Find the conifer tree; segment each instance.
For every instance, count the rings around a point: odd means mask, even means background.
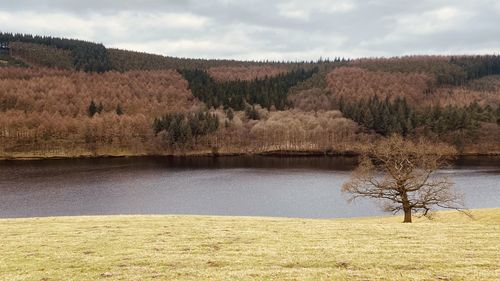
[[[88,108],[88,113],[90,117],[93,117],[98,111],[98,109],[94,101],[95,100],[91,100],[90,104]]]
[[[115,111],[117,115],[123,115],[124,113],[122,108],[120,104],[118,104]]]

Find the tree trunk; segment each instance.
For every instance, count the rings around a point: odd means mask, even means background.
[[[408,199],[408,197],[406,191],[405,192],[404,188],[400,188],[404,191],[401,194],[402,203],[403,207],[404,215],[404,219],[403,223],[411,223],[412,221],[412,216],[411,211],[412,213],[412,208]]]
[[[412,219],[411,208],[407,207],[409,208],[404,208],[404,219],[403,223],[411,223],[412,221]]]

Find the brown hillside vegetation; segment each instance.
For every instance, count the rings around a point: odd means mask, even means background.
[[[349,64],[359,67],[368,69],[374,71],[398,72],[405,73],[430,73],[443,72],[450,67],[449,60],[450,62],[450,57],[446,56],[402,56],[404,57],[380,58],[363,58],[354,60]]]
[[[249,119],[243,111],[235,112],[230,120],[226,113],[220,109],[210,111],[218,116],[220,124],[219,128],[216,132],[201,139],[191,139],[182,146],[170,146],[163,142],[163,149],[156,152],[162,154],[188,154],[192,153],[201,154],[207,154],[214,153],[225,154],[282,152],[305,153],[311,152],[316,153],[346,153],[359,150],[365,144],[371,140],[371,136],[360,134],[356,123],[349,119],[344,118],[339,111],[306,112],[298,110],[272,111],[255,106],[260,120]]]
[[[469,85],[470,88],[474,90],[481,91],[485,91],[500,92],[500,75],[490,75],[479,79],[472,81]]]
[[[344,118],[339,111],[306,112],[298,110],[278,111],[273,111],[269,112],[265,109],[258,107],[257,110],[260,116],[260,120],[248,120],[243,112],[238,112],[232,121],[225,119],[226,126],[219,131],[219,138],[225,143],[221,147],[224,152],[239,151],[243,151],[248,153],[255,152],[284,151],[327,151],[344,152],[354,150],[354,146],[353,141],[359,137],[356,123],[351,120]]]
[[[251,81],[249,80],[259,79],[267,77],[272,77],[289,71],[289,69],[285,67],[263,66],[240,66],[230,67],[224,66],[226,67],[212,67],[208,69],[208,73],[217,81],[240,80]]]
[[[61,76],[68,75],[72,72],[66,70],[41,68],[23,68],[11,67],[7,67],[0,70],[0,79],[5,80],[13,79],[26,80],[35,78]]]
[[[500,56],[424,56],[307,62],[268,62],[180,58],[114,49],[106,49],[102,44],[66,39],[34,37],[19,38],[5,35],[0,58],[0,109],[0,158],[28,156],[78,156],[166,154],[258,153],[262,152],[337,153],[359,152],[371,140],[395,133],[414,138],[424,137],[453,144],[463,153],[500,153],[497,137],[500,129]],[[210,126],[202,116],[211,116]],[[33,68],[18,68],[13,66],[27,66],[24,61]],[[218,124],[212,114],[218,115]]]
[[[467,106],[473,102],[477,102],[483,106],[490,106],[495,107],[500,104],[500,75],[490,75],[479,79],[473,80],[465,86],[461,87],[443,87],[437,90],[435,95],[441,105],[450,105]]]
[[[387,97],[391,99],[405,96],[410,104],[416,106],[450,105],[463,107],[477,101],[481,106],[489,105],[495,107],[500,103],[500,76],[496,75],[488,76],[470,82],[465,86],[438,85],[431,74],[394,72],[372,71],[354,67],[342,67],[334,70],[326,75],[327,89],[336,97],[342,97],[348,100],[366,99],[375,95],[383,99]],[[310,91],[295,96],[292,100],[296,106],[308,108],[313,107],[324,107],[332,103],[332,97],[326,92]]]
[[[460,80],[464,78],[466,74],[459,66],[450,63],[450,56],[406,56],[404,57],[361,59],[355,60],[351,62],[351,65],[373,71],[379,71],[399,73],[422,73],[429,74],[436,78],[438,82],[449,83],[458,82],[457,77]]]
[[[37,44],[17,42],[11,42],[9,46],[14,57],[20,59],[29,64],[34,66],[55,68],[62,69],[73,69],[73,65],[71,52],[69,50],[57,49],[56,47]]]
[[[421,102],[425,95],[433,85],[434,81],[431,75],[415,73],[393,73],[378,71],[370,71],[355,67],[343,67],[335,69],[326,76],[328,88],[336,97],[343,97],[350,100],[355,99],[369,98],[375,95],[382,99],[387,98],[391,99],[402,96],[406,97],[410,103],[416,103]]]
[[[284,111],[269,111],[256,105],[258,120],[249,119],[244,111],[236,112],[229,119],[224,109],[212,110],[219,118],[220,126],[217,132],[204,138],[192,139],[181,145],[169,144],[164,133],[155,136],[152,129],[153,119],[168,113],[197,111],[205,106],[195,99],[189,91],[187,82],[175,70],[157,71],[106,72],[102,74],[57,70],[9,68],[0,70],[0,136],[1,142],[0,151],[4,157],[29,157],[98,155],[186,154],[195,153],[253,153],[273,151],[330,151],[343,152],[356,150],[353,143],[360,142],[356,123],[343,117],[339,111],[306,112],[298,110]],[[93,116],[89,117],[89,106],[92,99],[98,107],[102,105],[102,111]],[[116,114],[118,105],[123,110],[123,115]]]
[[[48,156],[176,154],[235,153],[255,153],[275,151],[322,152],[330,151],[336,153],[359,151],[378,135],[361,133],[357,124],[350,119],[344,118],[339,111],[332,110],[335,106],[333,98],[329,91],[321,88],[306,89],[291,97],[296,109],[282,111],[269,111],[256,105],[259,120],[251,120],[244,111],[235,111],[231,119],[223,109],[211,110],[219,116],[220,127],[215,133],[199,139],[192,139],[181,145],[170,145],[164,132],[155,137],[152,127],[153,120],[167,113],[195,111],[206,107],[191,95],[187,82],[175,70],[155,71],[108,72],[102,74],[32,68],[2,68],[0,72],[0,133],[1,142],[0,151],[2,157],[43,157]],[[357,68],[339,68],[328,75],[328,82],[334,82],[334,88],[352,98],[357,99],[359,93],[386,93],[396,96],[400,88],[417,96],[429,80],[427,75],[379,72],[373,72]],[[500,149],[491,132],[499,132],[497,124],[490,124],[487,135],[481,131],[476,141],[484,145],[478,146],[470,145],[463,150],[469,153],[499,153]],[[91,118],[87,112],[92,99],[98,107],[102,103],[102,112]],[[489,95],[493,100],[497,95],[493,92],[477,92],[482,95]],[[456,92],[462,89],[466,98],[469,88],[449,88]],[[449,100],[455,102],[460,98],[451,94]],[[123,115],[116,114],[118,105],[122,109]]]
[[[191,95],[187,88],[187,82],[175,71],[139,71],[123,73],[111,72],[103,74],[92,74],[80,72],[26,69],[0,69],[0,132],[4,154],[27,151],[55,151],[60,154],[67,150],[75,150],[82,154],[106,154],[105,149],[116,151],[132,151],[140,154],[150,150],[154,141],[151,125],[154,118],[167,112],[178,112],[187,111],[199,106],[199,102]],[[101,113],[91,117],[87,114],[90,100],[103,107]],[[118,115],[116,111],[118,106],[122,107],[123,115]]]
[[[189,94],[187,82],[174,70],[160,71],[137,71],[124,73],[110,72],[99,74],[79,72],[43,70],[15,69],[7,70],[1,69],[0,72],[2,93],[0,97],[1,111],[18,110],[29,112],[37,112],[58,113],[64,116],[71,116],[86,115],[89,103],[92,99],[104,105],[104,112],[114,111],[117,105],[121,105],[126,113],[130,115],[139,114],[150,116],[155,116],[171,110],[185,110],[196,103],[195,99]]]
[[[351,120],[343,117],[341,111],[332,111],[306,112],[298,110],[290,110],[288,111],[270,112],[268,118],[261,120],[255,124],[250,131],[256,140],[260,142],[260,147],[267,147],[267,150],[317,150],[324,151],[328,150],[345,151],[347,143],[355,139],[357,130],[357,124]]]
[[[444,88],[439,88],[433,93],[432,102],[434,104],[439,104],[445,106],[450,105],[461,106],[461,107],[470,105],[471,103],[476,102],[482,106],[487,106],[487,105],[495,107],[500,103],[500,90],[489,90],[485,91],[481,90],[475,90],[470,87],[442,87]]]
[[[295,94],[289,96],[289,101],[293,104],[294,108],[306,111],[330,110],[336,107],[334,96],[330,94],[328,90],[320,88],[315,87],[307,90],[302,90]]]

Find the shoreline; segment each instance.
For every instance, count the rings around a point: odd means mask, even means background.
[[[4,156],[0,156],[0,161],[30,161],[49,160],[94,159],[121,158],[161,157],[170,158],[186,158],[209,157],[213,158],[222,157],[258,156],[262,156],[279,158],[294,157],[357,157],[361,154],[359,152],[351,151],[340,152],[338,151],[316,151],[312,150],[308,151],[301,151],[293,150],[289,151],[281,150],[276,150],[274,151],[267,151],[255,153],[235,152],[224,152],[220,153],[206,152],[184,153],[168,154],[112,154],[90,155],[66,155],[44,156],[16,156],[12,157]],[[500,157],[500,153],[461,153],[456,155],[458,158],[465,157]]]
[[[257,219],[266,220],[302,220],[325,221],[365,220],[388,219],[395,219],[399,220],[403,215],[399,213],[394,215],[389,213],[383,214],[357,216],[335,217],[304,217],[282,216],[249,215],[218,215],[196,214],[178,214],[174,213],[170,214],[156,214],[105,214],[69,215],[38,216],[6,217],[0,217],[0,222],[19,220],[27,220],[73,219],[91,219],[114,218],[149,218],[153,219],[158,218],[191,218],[195,219],[204,218],[232,219],[247,220]],[[500,211],[500,207],[485,207],[483,208],[473,208],[468,210],[472,212],[482,211],[485,212],[493,212]],[[456,210],[443,210],[434,210],[435,214],[454,214],[464,216],[463,218],[467,218],[467,216]],[[416,220],[421,219],[421,217],[415,217]],[[432,221],[433,220],[423,217],[422,218]]]

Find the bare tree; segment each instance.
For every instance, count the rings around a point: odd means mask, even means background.
[[[460,210],[464,210],[462,196],[454,192],[452,182],[446,177],[434,175],[437,170],[447,164],[450,158],[455,152],[453,148],[443,144],[437,144],[422,140],[418,142],[405,140],[400,136],[395,135],[381,141],[375,145],[364,155],[358,168],[354,171],[350,180],[342,186],[342,191],[348,194],[350,201],[360,197],[378,198],[384,201],[384,210],[396,213],[400,211],[404,211],[404,222],[409,224],[412,220],[412,213],[417,213],[428,216],[433,207],[439,207]]]

